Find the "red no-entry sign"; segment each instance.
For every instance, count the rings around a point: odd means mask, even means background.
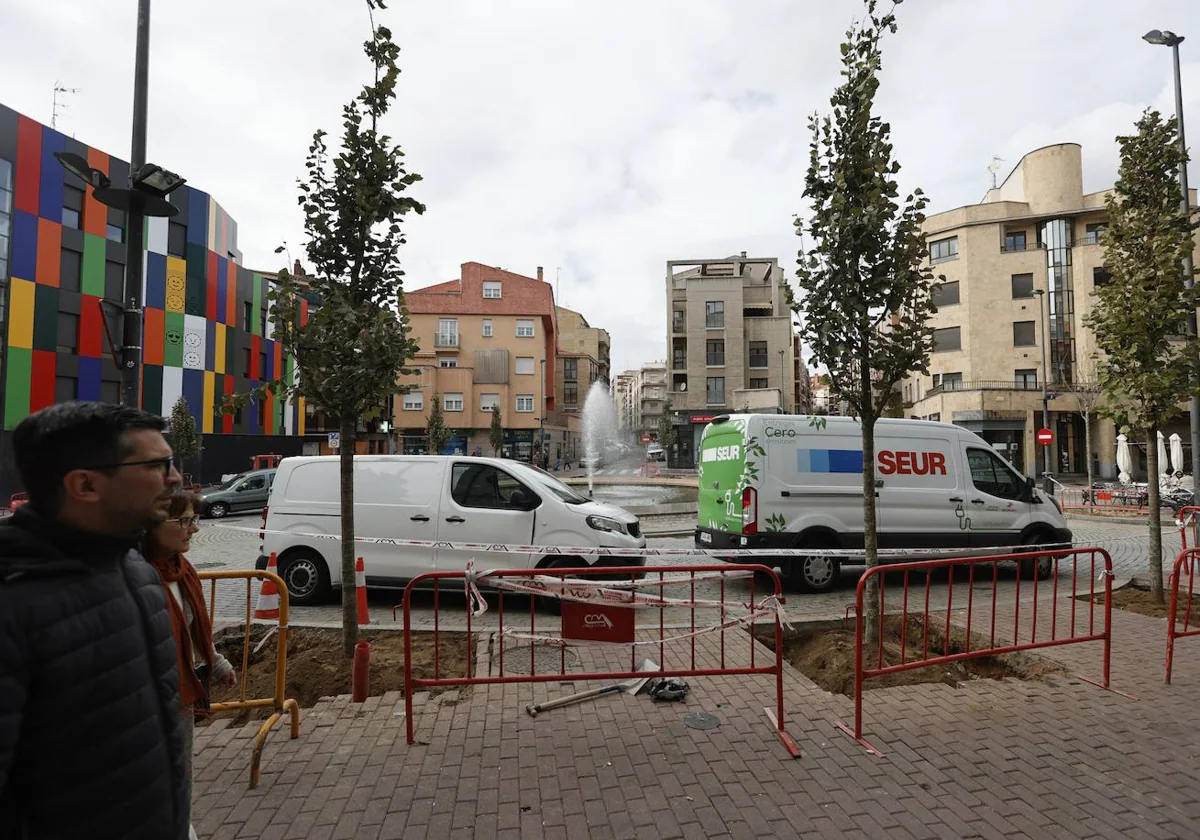
[[[1044,445],[1048,445],[1052,443],[1054,438],[1053,431],[1044,428],[1037,431],[1036,438],[1037,443]]]

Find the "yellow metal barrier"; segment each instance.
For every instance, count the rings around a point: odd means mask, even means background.
[[[285,713],[290,714],[291,739],[299,738],[299,706],[295,699],[285,698],[288,630],[288,591],[282,579],[270,571],[252,570],[204,571],[198,572],[199,579],[211,581],[208,607],[211,622],[215,625],[216,581],[221,580],[245,580],[246,586],[241,670],[238,700],[211,704],[211,712],[218,712],[271,707],[273,712],[262,725],[255,739],[251,760],[249,788],[256,788],[259,782],[261,757],[267,736]],[[272,580],[279,591],[279,616],[277,629],[275,686],[273,696],[266,698],[246,698],[247,676],[251,644],[250,633],[252,614],[252,583],[256,581]]]

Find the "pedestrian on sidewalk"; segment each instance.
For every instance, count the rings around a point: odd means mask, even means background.
[[[160,416],[112,404],[71,402],[51,406],[22,419],[12,435],[17,471],[30,500],[0,524],[0,837],[85,838],[92,840],[180,840],[187,837],[190,815],[184,780],[184,733],[181,727],[176,652],[166,597],[157,575],[134,548],[143,532],[167,520],[172,493],[181,482]]]
[[[194,729],[195,721],[208,715],[212,683],[230,687],[236,684],[237,674],[231,663],[214,648],[212,627],[204,599],[202,587],[196,570],[186,558],[192,536],[199,530],[198,519],[204,508],[203,498],[191,491],[181,490],[172,496],[167,520],[148,532],[144,540],[142,553],[157,573],[167,595],[177,653],[177,663],[185,753],[185,783],[191,800]]]

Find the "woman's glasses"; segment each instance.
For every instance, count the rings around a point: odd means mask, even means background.
[[[188,516],[174,519],[168,521],[178,522],[181,528],[185,529],[189,529],[195,525],[197,525],[199,521],[199,517],[195,516]]]

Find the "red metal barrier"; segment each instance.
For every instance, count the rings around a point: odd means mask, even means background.
[[[1101,515],[1115,515],[1144,516],[1149,512],[1147,491],[1136,488],[1093,489],[1081,488],[1062,488],[1059,492],[1059,501],[1064,512]]]
[[[1185,548],[1176,558],[1172,572],[1169,578],[1170,598],[1165,666],[1166,670],[1165,683],[1170,684],[1172,679],[1174,644],[1177,638],[1200,635],[1200,611],[1193,613],[1197,561],[1200,557],[1200,548]],[[1185,566],[1186,568],[1187,584],[1182,627],[1178,624],[1179,598]]]
[[[1191,536],[1191,548],[1200,547],[1200,506],[1184,506],[1180,510],[1177,520],[1181,539],[1181,550],[1186,552],[1189,548],[1189,529]]]
[[[969,659],[1081,642],[1103,641],[1102,681],[1080,678],[1108,690],[1111,648],[1111,603],[1112,561],[1108,552],[1100,548],[1074,548],[1032,554],[1011,554],[964,558],[948,558],[882,565],[868,569],[859,580],[856,592],[854,730],[839,721],[836,725],[876,755],[881,753],[862,739],[863,681],[874,677]],[[865,651],[864,596],[872,579],[879,581],[881,619],[871,652]],[[955,578],[961,582],[966,571],[964,650],[951,652]],[[937,607],[938,617],[933,619],[930,607],[930,586],[935,572],[948,572],[946,608]],[[899,662],[885,663],[885,629],[899,616]],[[902,582],[902,605],[899,613],[886,614],[886,577]],[[1019,564],[1011,600],[1000,598],[1000,565]],[[1027,593],[1032,586],[1031,626],[1021,625],[1021,593],[1023,578]],[[1013,621],[1011,641],[997,635],[997,612],[1006,612]],[[944,618],[942,650],[930,650],[929,632],[933,621],[942,624]],[[924,586],[917,606],[910,610],[910,584],[916,576],[916,587]],[[1040,577],[1036,558],[1050,558],[1053,565],[1051,574]],[[909,639],[910,617],[919,617],[921,639]],[[1104,596],[1101,626],[1097,630],[1095,597],[1101,591]],[[975,609],[985,610],[986,629],[980,633]],[[976,584],[990,585],[990,592],[976,599]],[[1044,606],[1048,600],[1050,616],[1039,615],[1039,595]],[[972,630],[987,637],[977,646]],[[1087,588],[1081,587],[1080,575],[1086,575]],[[1086,603],[1075,600],[1078,596],[1088,596]],[[1042,637],[1038,636],[1039,619],[1042,623]],[[1022,560],[1033,568],[1025,572]],[[1097,590],[1097,578],[1102,579],[1102,588]],[[1059,603],[1067,595],[1070,603]],[[1077,615],[1086,608],[1087,616]],[[976,573],[983,566],[986,574]]]
[[[799,757],[799,747],[784,729],[783,684],[783,640],[780,614],[765,604],[784,602],[778,573],[762,565],[719,564],[715,565],[646,566],[627,572],[606,568],[505,569],[481,573],[475,578],[480,586],[499,586],[509,579],[513,585],[538,586],[538,577],[558,585],[584,579],[595,592],[597,577],[618,586],[637,584],[661,594],[669,587],[686,586],[690,602],[696,602],[697,576],[715,582],[717,599],[687,605],[667,604],[633,608],[606,587],[602,605],[587,600],[588,609],[651,614],[658,612],[657,624],[637,626],[638,644],[629,644],[629,670],[567,671],[566,644],[560,644],[570,611],[582,605],[568,593],[562,598],[563,616],[542,616],[558,626],[538,630],[536,598],[557,596],[543,588],[544,596],[495,590],[499,627],[496,633],[499,663],[494,673],[474,674],[473,635],[475,628],[467,571],[432,572],[418,576],[406,585],[402,601],[405,651],[405,692],[407,743],[414,743],[413,692],[427,688],[506,683],[569,682],[594,680],[621,681],[648,676],[638,669],[638,647],[657,648],[659,668],[651,677],[770,675],[775,676],[776,708],[764,710],[776,734],[793,757]],[[467,593],[466,630],[467,674],[446,675],[441,672],[441,609],[445,592]],[[414,589],[432,589],[434,649],[432,678],[420,678],[413,673],[411,604]],[[550,639],[561,648],[557,669],[538,673],[534,641],[530,641],[529,674],[505,673],[505,638],[510,630],[530,639]],[[705,632],[720,633],[719,668],[697,663],[696,638]],[[767,662],[757,653],[753,625],[766,623],[765,611],[772,609],[775,653]],[[729,640],[731,650],[744,636],[749,664],[735,665],[726,661],[726,635],[745,623],[751,632],[733,634]],[[666,611],[689,611],[691,631],[679,630],[679,635],[667,636]],[[727,579],[748,579],[749,592],[747,601],[729,591]],[[710,627],[697,626],[696,612],[719,610],[720,619]],[[690,647],[690,654],[679,653],[683,661],[666,663],[667,645]],[[766,598],[755,601],[755,577],[769,579]],[[517,617],[505,606],[515,600],[521,607]],[[620,644],[607,643],[602,651],[620,650]],[[760,613],[747,622],[745,615],[750,612]]]

